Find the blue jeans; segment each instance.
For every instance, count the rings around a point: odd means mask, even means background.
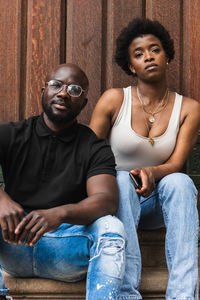
[[[119,299],[129,300],[142,298],[139,292],[140,279],[141,273],[141,257],[137,234],[137,228],[146,229],[154,229],[165,226],[166,228],[166,237],[165,246],[166,258],[169,274],[168,285],[166,293],[166,300],[176,300],[174,299],[186,300],[198,300],[198,214],[196,205],[197,199],[197,191],[192,181],[187,175],[180,173],[174,173],[167,176],[160,180],[152,194],[148,198],[140,197],[137,194],[127,172],[125,171],[118,171],[117,178],[120,194],[120,204],[118,212],[118,217],[124,224],[127,237],[126,258],[125,276],[121,290],[121,296]]]
[[[71,282],[79,281],[85,277],[87,272],[86,300],[118,299],[119,294],[124,275],[125,263],[125,236],[123,224],[115,217],[111,216],[105,216],[97,220],[89,226],[82,226],[67,224],[62,224],[57,230],[46,233],[34,247],[6,243],[0,234],[0,261],[2,268],[0,269],[0,295],[7,295],[10,290],[5,288],[2,269],[13,276],[18,277],[39,277]]]

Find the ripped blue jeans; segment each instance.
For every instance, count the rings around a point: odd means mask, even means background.
[[[123,225],[116,217],[110,216],[103,216],[89,226],[62,224],[57,230],[46,233],[34,247],[19,245],[5,243],[0,233],[0,295],[5,295],[9,293],[9,289],[5,287],[2,268],[8,273],[15,277],[37,277],[53,279],[68,282],[74,282],[83,279],[87,275],[86,298],[88,300],[118,299],[118,297],[124,274],[125,264],[125,235]]]

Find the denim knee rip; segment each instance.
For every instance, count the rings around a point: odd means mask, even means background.
[[[100,266],[99,272],[100,271],[109,276],[114,277],[120,279],[122,279],[124,275],[125,266],[124,262],[125,258],[125,241],[123,238],[119,237],[108,237],[104,236],[99,238],[98,241],[96,249],[94,255],[90,260],[91,263],[94,259],[98,259],[100,260],[98,265]],[[108,258],[109,255],[109,260]]]

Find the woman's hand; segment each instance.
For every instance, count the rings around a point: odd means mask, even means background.
[[[153,172],[153,168],[151,167],[145,167],[143,168],[137,168],[131,171],[132,174],[137,176],[140,177],[140,178],[142,182],[142,188],[140,189],[136,189],[136,192],[140,195],[144,197],[148,197],[151,194],[155,187],[155,180]]]

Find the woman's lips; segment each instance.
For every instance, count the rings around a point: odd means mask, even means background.
[[[145,70],[153,70],[158,68],[158,65],[154,64],[151,64],[147,66],[146,65]]]

